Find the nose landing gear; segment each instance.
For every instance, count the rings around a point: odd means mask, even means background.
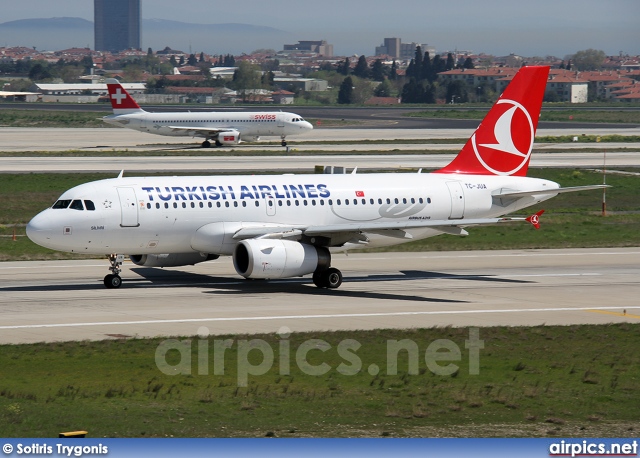
[[[124,255],[111,254],[107,257],[111,265],[109,269],[112,273],[105,276],[104,279],[104,284],[106,288],[111,289],[119,288],[122,284],[122,280],[119,275],[121,271],[120,267],[124,261]]]

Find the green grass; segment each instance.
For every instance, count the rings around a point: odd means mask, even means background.
[[[640,123],[640,110],[635,110],[631,111],[625,110],[616,111],[612,109],[604,110],[580,110],[579,108],[561,111],[555,111],[545,110],[543,106],[539,121],[551,121],[574,122],[579,123],[583,122],[606,123],[627,123],[636,124]],[[414,117],[458,119],[483,119],[489,109],[477,109],[471,108],[468,110],[446,110],[448,109],[423,111],[407,114],[407,116]]]
[[[290,375],[280,373],[280,338],[274,335],[216,337],[234,339],[224,358],[225,375],[214,375],[214,338],[209,339],[208,375],[198,375],[198,337],[190,339],[194,365],[185,367],[191,373],[167,376],[158,369],[154,358],[160,339],[124,339],[95,342],[77,342],[0,346],[0,437],[54,437],[59,431],[86,429],[91,437],[260,437],[270,433],[284,437],[423,436],[497,436],[624,437],[637,436],[639,423],[640,358],[636,349],[640,336],[640,323],[597,326],[481,328],[479,338],[484,341],[478,375],[470,374],[469,351],[464,348],[470,330],[448,328],[293,334],[289,339],[292,358]],[[247,387],[238,387],[238,349],[240,340],[263,339],[276,355],[274,363],[265,375],[249,375]],[[461,349],[461,360],[440,362],[441,367],[452,362],[460,368],[449,375],[435,375],[425,364],[426,348],[437,339],[448,339]],[[399,352],[397,376],[387,373],[387,341],[408,339],[417,345],[419,365],[417,373],[409,374],[408,353]],[[311,350],[307,360],[313,365],[328,364],[331,370],[323,375],[306,375],[295,363],[295,353],[302,343],[310,339],[322,339],[332,347],[326,352]],[[345,339],[355,339],[361,346],[352,348],[349,360],[337,353],[337,346]],[[352,368],[356,356],[363,366],[355,375],[343,375],[336,370],[341,363]],[[263,360],[260,350],[249,351],[248,360],[255,366]],[[176,349],[167,352],[167,361],[174,366],[181,363]],[[378,375],[368,374],[371,363],[382,369]]]
[[[101,127],[110,128],[114,127],[103,122],[101,118],[109,113],[105,112],[98,112],[43,110],[37,110],[29,109],[25,110],[11,109],[0,109],[0,126],[7,127],[37,127],[41,128],[48,127]]]
[[[382,250],[389,251],[429,251],[446,250],[501,249],[640,246],[640,177],[609,174],[606,182],[613,187],[607,190],[608,215],[605,219],[601,215],[601,191],[592,191],[563,194],[540,205],[532,210],[543,208],[547,211],[542,218],[542,228],[537,231],[527,224],[507,224],[500,226],[469,228],[470,237],[442,236],[395,246]],[[0,261],[48,259],[74,259],[77,255],[57,252],[39,247],[25,237],[25,225],[35,214],[51,205],[66,190],[81,183],[110,177],[114,174],[72,174],[0,174],[0,197],[3,203],[0,207]],[[554,180],[564,186],[577,186],[602,183],[602,174],[587,170],[555,169],[531,169],[530,176]],[[17,241],[11,239],[15,226]]]

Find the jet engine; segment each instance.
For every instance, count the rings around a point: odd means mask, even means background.
[[[240,143],[240,133],[236,131],[229,131],[227,132],[220,132],[217,137],[216,144],[221,145],[236,145]]]
[[[303,275],[312,273],[319,268],[323,270],[329,267],[331,259],[329,251],[325,248],[301,243],[295,241],[264,239],[249,239],[241,241],[236,247],[233,256],[233,261],[236,272],[246,278],[265,279],[283,278]]]
[[[189,253],[152,254],[142,255],[129,255],[129,257],[133,263],[139,266],[150,267],[176,267],[189,265],[193,265],[198,263],[216,259],[219,257],[218,255],[206,254],[195,252]]]

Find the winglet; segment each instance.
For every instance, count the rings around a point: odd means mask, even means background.
[[[535,229],[539,229],[540,227],[540,217],[544,212],[546,210],[540,210],[540,211],[526,218],[525,221],[526,221],[532,224],[535,228]]]

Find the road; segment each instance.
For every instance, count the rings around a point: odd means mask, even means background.
[[[640,248],[457,252],[351,254],[334,256],[333,264],[343,271],[346,280],[338,290],[318,290],[307,277],[277,281],[246,281],[235,274],[229,258],[182,268],[160,269],[141,268],[126,262],[123,274],[124,284],[120,290],[106,290],[100,280],[107,272],[107,262],[101,260],[0,263],[0,344],[90,339],[97,340],[127,336],[141,337],[209,334],[272,333],[285,326],[294,331],[429,327],[436,326],[544,325],[597,324],[622,321],[636,323],[640,321],[640,282]]]

